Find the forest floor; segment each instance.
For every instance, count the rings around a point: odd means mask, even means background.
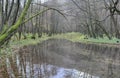
[[[101,38],[95,38],[97,39],[87,37],[87,36],[76,32],[73,32],[69,33],[58,34],[50,36],[49,36],[45,34],[42,34],[44,35],[40,38],[37,37],[37,35],[36,35],[36,39],[34,40],[35,39],[31,39],[31,36],[33,35],[30,34],[27,39],[24,39],[18,40],[13,37],[11,41],[10,42],[10,46],[21,46],[33,44],[36,44],[46,40],[54,38],[57,39],[65,39],[69,40],[73,42],[77,42],[86,43],[91,43],[101,45],[102,44],[112,46],[120,45],[120,39],[114,38],[113,37],[110,41],[107,37]]]

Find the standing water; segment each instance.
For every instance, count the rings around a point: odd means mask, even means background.
[[[6,59],[7,65],[6,63],[8,77],[5,78],[120,78],[120,67],[119,56],[118,54],[106,54],[106,52],[102,52],[105,50],[101,50],[101,52],[96,52],[91,49],[92,50],[89,50],[82,48],[76,43],[71,42],[67,40],[59,39],[60,40],[55,39],[52,39],[48,40],[36,45],[33,45],[25,46],[19,49],[19,50],[13,57],[9,58]],[[110,57],[113,56],[114,55],[114,57]]]

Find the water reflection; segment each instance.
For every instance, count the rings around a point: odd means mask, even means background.
[[[7,58],[6,63],[7,61],[7,69],[9,77],[5,77],[8,78],[120,78],[120,74],[119,76],[120,70],[120,64],[118,56],[118,54],[110,54],[108,55],[101,53],[83,49],[78,46],[78,44],[65,40],[49,40],[37,45],[25,46],[19,50],[19,51],[17,54],[10,58]]]
[[[53,66],[55,65],[41,64],[42,65],[38,64],[33,64],[31,68],[31,66],[30,63],[26,63],[25,69],[24,67],[23,70],[20,69],[22,68],[18,66],[18,69],[22,71],[20,71],[18,72],[21,73],[22,73],[21,76],[18,77],[24,78],[98,78],[100,77],[90,75],[90,74],[76,70],[77,69],[70,69],[61,67]],[[14,72],[12,70],[13,69],[7,70],[11,72],[9,72],[9,77],[12,78],[10,77],[15,78],[17,77],[16,75],[16,77],[14,76]],[[16,65],[19,65],[19,60],[17,60],[18,64]],[[9,65],[8,61],[9,62],[7,58],[7,62]]]

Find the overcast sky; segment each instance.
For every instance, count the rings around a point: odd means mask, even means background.
[[[40,3],[43,3],[49,0],[34,0],[35,2],[40,1],[42,2]],[[22,7],[23,5],[24,0],[20,0],[22,1],[21,3]],[[11,1],[13,0],[9,0]]]
[[[49,0],[41,0],[41,4],[42,3],[43,3]],[[37,1],[38,0],[36,0],[36,1]],[[40,0],[39,0],[39,1],[40,1]]]

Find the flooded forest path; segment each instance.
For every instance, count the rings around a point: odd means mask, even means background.
[[[72,42],[68,40],[62,39],[48,39],[50,40],[43,41],[43,42],[36,45],[32,45],[21,47],[21,48],[16,50],[16,54],[9,58],[6,58],[6,68],[3,68],[8,72],[4,72],[4,77],[2,78],[120,78],[120,49],[119,47],[101,46],[94,44],[85,44],[77,42]]]

